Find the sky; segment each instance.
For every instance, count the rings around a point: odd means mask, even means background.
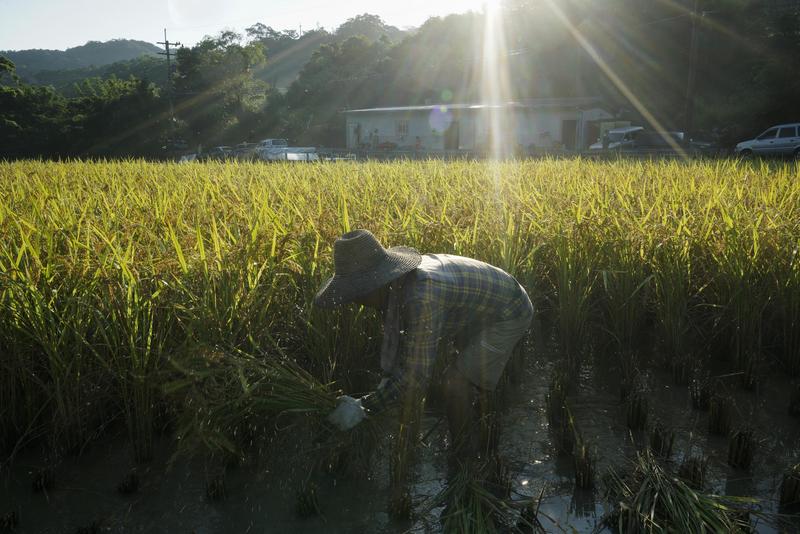
[[[62,49],[84,44],[89,40],[104,41],[116,38],[136,39],[151,42],[163,41],[164,27],[170,41],[178,41],[185,45],[193,45],[204,36],[215,34],[224,29],[242,30],[258,21],[279,30],[292,29],[305,31],[319,26],[332,30],[349,18],[362,13],[376,14],[389,24],[402,28],[418,26],[430,17],[481,9],[486,0],[143,0],[135,1],[91,0],[0,0],[0,50],[17,50],[35,48]]]

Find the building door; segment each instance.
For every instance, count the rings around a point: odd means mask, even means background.
[[[570,150],[575,150],[576,146],[576,134],[577,120],[571,119],[567,120],[562,120],[562,143],[565,149]]]
[[[586,137],[584,141],[584,145],[582,149],[586,148],[590,145],[594,143],[602,141],[600,133],[600,124],[596,121],[592,121],[594,122],[589,122],[586,126]]]
[[[454,120],[450,125],[445,132],[444,137],[444,146],[445,150],[458,150],[459,146],[459,121]]]

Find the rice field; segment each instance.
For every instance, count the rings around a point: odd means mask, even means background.
[[[559,402],[554,408],[570,414],[560,431],[581,450],[575,462],[583,484],[592,485],[590,449],[566,405],[582,402],[578,379],[588,366],[613,369],[619,380],[620,420],[635,433],[651,428],[648,382],[651,371],[666,372],[699,409],[711,407],[710,432],[732,438],[730,465],[751,465],[753,449],[752,421],[734,420],[728,401],[732,394],[757,396],[787,412],[790,401],[763,389],[773,375],[796,380],[800,369],[800,165],[733,161],[559,161],[338,163],[304,165],[215,163],[163,164],[132,160],[113,162],[0,162],[0,460],[6,469],[23,451],[38,448],[57,458],[76,454],[122,430],[136,463],[145,464],[154,456],[154,443],[168,435],[176,454],[240,463],[305,432],[314,435],[316,469],[365,464],[348,457],[379,436],[371,426],[347,438],[327,436],[321,417],[334,405],[337,392],[366,392],[378,382],[379,320],[366,309],[316,310],[311,304],[314,293],[332,269],[331,247],[337,235],[355,228],[369,228],[387,246],[404,244],[422,251],[471,256],[496,265],[518,277],[533,299],[540,327],[532,333],[555,347],[559,364],[552,374]],[[651,464],[633,470],[655,487],[669,478]],[[303,483],[302,500],[311,511],[319,505]],[[627,525],[637,517],[630,507],[621,515]],[[719,524],[742,523],[738,515]],[[617,477],[617,488],[631,489]]]

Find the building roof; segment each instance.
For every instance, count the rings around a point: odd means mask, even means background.
[[[644,127],[640,126],[626,126],[628,127],[624,127],[616,128],[608,130],[609,133],[613,132],[614,133],[627,133],[635,131],[644,130]]]
[[[344,113],[384,112],[398,112],[421,111],[432,111],[436,109],[455,110],[476,109],[523,108],[528,106],[519,103],[512,102],[501,104],[439,104],[430,105],[408,106],[384,107],[349,110]]]
[[[344,113],[396,112],[432,111],[436,109],[453,110],[474,110],[507,108],[528,109],[546,109],[599,107],[602,100],[596,97],[574,97],[572,98],[543,98],[527,99],[522,102],[511,102],[496,104],[450,104],[444,103],[429,105],[385,107],[345,110]]]

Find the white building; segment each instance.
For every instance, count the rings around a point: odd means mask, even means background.
[[[600,106],[598,98],[563,98],[559,99],[533,99],[522,102],[492,105],[486,104],[450,104],[346,110],[347,148],[352,150],[381,148],[407,150],[447,151],[452,150],[487,152],[499,146],[506,153],[516,150],[531,152],[539,150],[582,150],[599,138],[600,122],[612,119],[612,115]],[[497,139],[492,139],[492,132],[497,132]]]

